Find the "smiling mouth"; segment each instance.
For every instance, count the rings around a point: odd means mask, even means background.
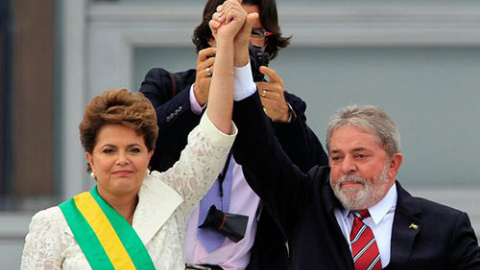
[[[340,184],[341,188],[345,188],[356,187],[363,186],[363,183],[360,182],[346,181]]]
[[[132,171],[128,170],[122,170],[120,171],[116,171],[112,173],[115,175],[120,175],[120,176],[124,175],[128,175],[133,173]]]

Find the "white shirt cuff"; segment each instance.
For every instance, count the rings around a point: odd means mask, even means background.
[[[253,80],[253,77],[251,69],[250,62],[244,67],[234,67],[234,100],[239,101],[244,99],[250,96],[256,92],[256,85]]]
[[[190,86],[189,98],[192,112],[193,112],[198,115],[200,115],[205,107],[206,107],[206,104],[202,107],[198,102],[195,97],[194,90],[194,84],[192,84],[191,88]]]

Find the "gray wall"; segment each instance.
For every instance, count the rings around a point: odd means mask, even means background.
[[[327,119],[337,108],[353,103],[372,103],[382,106],[399,122],[403,136],[405,162],[399,178],[414,195],[419,195],[451,205],[469,213],[478,236],[480,232],[479,186],[478,157],[479,144],[476,139],[479,128],[479,112],[475,105],[480,99],[477,90],[480,42],[480,7],[477,0],[450,1],[442,0],[368,1],[341,0],[301,0],[297,1],[278,0],[283,32],[294,35],[293,46],[285,51],[271,64],[285,80],[285,87],[306,100],[309,106],[307,114],[311,126],[323,142]],[[181,70],[194,67],[195,56],[190,39],[192,28],[198,23],[202,2],[195,0],[176,1],[172,0],[132,0],[124,5],[105,3],[92,4],[92,0],[60,1],[61,31],[61,71],[57,73],[61,82],[60,101],[62,113],[58,124],[61,167],[59,182],[62,189],[59,195],[65,199],[87,189],[91,183],[83,168],[84,156],[78,141],[78,123],[88,98],[103,90],[121,86],[137,90],[143,77],[150,67],[164,67],[171,70]],[[32,213],[17,213],[12,217],[3,213],[0,217],[0,259],[3,269],[18,269],[22,247]],[[148,6],[145,2],[156,3]]]
[[[21,255],[23,250],[24,244],[23,239],[19,240],[15,239],[7,240],[2,239],[0,242],[0,256],[2,262],[1,269],[20,269]]]
[[[480,142],[477,135],[480,131],[480,110],[478,106],[480,99],[479,83],[480,65],[480,48],[461,48],[457,47],[431,48],[406,47],[398,48],[306,48],[293,46],[280,53],[279,57],[271,62],[270,67],[274,68],[283,79],[287,90],[301,97],[306,101],[308,122],[322,142],[325,142],[325,128],[331,114],[341,107],[356,103],[377,105],[385,109],[399,124],[402,136],[402,151],[404,155],[404,162],[398,177],[402,184],[415,196],[421,196],[453,207],[468,213],[478,237],[480,233],[480,210],[477,206],[480,202],[480,173],[478,169],[479,162]],[[149,68],[160,67],[173,71],[179,71],[195,67],[196,56],[191,48],[136,48],[134,55],[134,80],[137,90]]]
[[[463,48],[305,48],[294,47],[282,51],[278,57],[271,62],[270,66],[278,72],[284,81],[286,89],[304,99],[308,106],[307,112],[308,122],[323,143],[325,139],[325,127],[331,114],[339,108],[351,104],[375,104],[385,109],[399,123],[402,136],[402,150],[405,159],[399,177],[402,183],[413,185],[459,185],[480,187],[480,172],[477,168],[480,163],[480,142],[477,135],[480,131],[480,110],[478,104],[480,100],[479,82],[480,66],[480,49]],[[138,87],[150,67],[161,67],[175,71],[194,67],[195,56],[190,48],[164,48],[160,49],[148,48],[140,48],[135,51],[135,83]]]

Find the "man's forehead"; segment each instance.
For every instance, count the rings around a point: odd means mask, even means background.
[[[364,128],[359,127],[351,124],[341,126],[332,132],[331,137],[332,140],[337,139],[344,139],[353,138],[351,139],[361,138],[365,140],[367,139],[371,139],[372,137],[376,137],[375,133],[371,130]]]
[[[373,133],[352,125],[351,125],[341,127],[333,132],[330,139],[330,152],[339,151],[346,152],[370,150],[375,150],[381,148],[381,144],[377,136]]]

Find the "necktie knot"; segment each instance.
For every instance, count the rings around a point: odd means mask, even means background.
[[[368,210],[358,210],[358,213],[360,217],[362,220],[370,216],[370,214]]]

